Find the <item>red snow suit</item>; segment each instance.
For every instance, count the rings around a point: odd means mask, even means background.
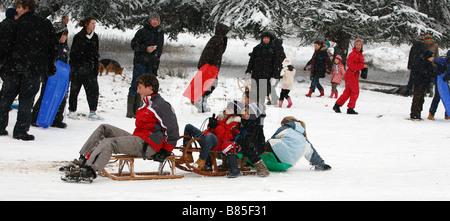
[[[234,139],[236,135],[240,134],[239,127],[240,129],[240,117],[233,117],[229,118],[226,118],[219,121],[218,120],[219,125],[214,129],[209,129],[203,132],[204,136],[205,135],[209,133],[212,133],[217,137],[218,141],[217,146],[211,150],[220,151],[221,151],[225,154],[231,151],[232,153],[236,153],[237,151],[238,146],[235,144]]]
[[[348,108],[355,108],[357,100],[359,96],[359,78],[360,72],[364,67],[364,58],[361,52],[353,48],[353,51],[349,55],[347,61],[347,66],[348,68],[344,76],[345,82],[345,89],[343,93],[336,102],[339,106],[343,106],[348,99],[351,98],[348,104]]]

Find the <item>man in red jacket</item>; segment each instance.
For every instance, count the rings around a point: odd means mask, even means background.
[[[137,91],[142,97],[144,104],[136,113],[135,129],[133,134],[119,128],[106,124],[102,124],[93,132],[80,151],[80,158],[71,164],[77,168],[73,169],[68,166],[60,168],[60,171],[69,171],[61,178],[66,181],[76,180],[80,177],[87,179],[95,179],[97,172],[102,171],[105,166],[109,161],[112,154],[122,153],[132,156],[153,157],[153,161],[164,162],[165,158],[170,155],[175,146],[179,136],[179,131],[176,115],[171,105],[167,102],[157,93],[159,89],[159,84],[155,75],[143,74],[136,81],[137,87]]]

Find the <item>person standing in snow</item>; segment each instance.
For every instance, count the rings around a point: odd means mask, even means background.
[[[356,105],[356,102],[359,96],[359,81],[360,71],[369,66],[364,63],[363,48],[363,42],[361,39],[357,39],[354,43],[353,51],[349,55],[347,61],[347,66],[348,68],[344,76],[345,82],[345,89],[342,95],[338,99],[332,109],[337,113],[341,113],[340,107],[344,105],[347,100],[349,100],[347,114],[358,114],[354,109]]]
[[[98,105],[99,94],[98,73],[99,51],[99,42],[98,35],[95,33],[96,21],[95,17],[88,16],[79,22],[79,26],[83,29],[74,36],[70,53],[71,79],[69,102],[69,113],[68,118],[78,120],[79,118],[76,112],[77,110],[77,105],[78,95],[82,86],[84,86],[90,111],[89,116],[89,120],[104,120],[101,116],[96,113]]]
[[[304,95],[307,97],[311,97],[312,93],[314,93],[315,89],[319,89],[320,93],[319,97],[324,96],[324,89],[320,83],[320,78],[324,78],[326,76],[326,72],[331,70],[332,66],[332,63],[329,56],[327,52],[327,47],[324,42],[320,40],[316,40],[314,43],[314,47],[315,51],[312,57],[307,64],[302,70],[306,71],[308,66],[311,65],[311,73],[310,71],[311,85],[308,94]]]
[[[340,86],[343,77],[345,73],[345,68],[343,64],[342,63],[342,57],[339,55],[338,54],[334,60],[334,61],[332,70],[330,74],[332,74],[331,81],[332,86],[330,98],[338,98],[338,92],[337,88],[339,84]]]
[[[145,73],[157,76],[157,72],[159,67],[161,54],[162,56],[164,41],[164,33],[161,26],[160,27],[161,21],[159,14],[155,13],[150,13],[148,19],[144,24],[142,28],[137,31],[131,42],[131,47],[134,51],[133,68],[133,75],[127,99],[127,109],[126,118],[136,118],[135,114],[141,103],[140,95],[137,93],[136,80],[139,76]]]
[[[215,28],[215,34],[207,43],[203,50],[197,66],[198,70],[206,64],[213,65],[219,70],[222,62],[222,57],[225,51],[226,51],[228,39],[226,35],[231,30],[228,26],[221,23],[218,23]],[[200,112],[208,112],[211,110],[207,106],[207,100],[209,96],[210,96],[217,86],[218,82],[218,78],[216,78],[214,84],[209,88],[198,102],[193,104],[198,108]]]
[[[408,66],[411,70],[411,83],[413,91],[413,98],[411,106],[410,118],[413,120],[421,120],[421,112],[423,109],[424,98],[427,90],[429,87],[433,77],[433,72],[434,74],[432,63],[433,57],[433,53],[427,49],[426,44],[422,41],[417,41],[412,45],[410,53],[408,62]]]
[[[276,76],[279,75],[279,70],[277,65],[277,61],[276,52],[274,48],[274,37],[271,33],[266,31],[261,34],[261,43],[254,47],[252,52],[250,53],[250,57],[246,71],[246,75],[245,78],[247,82],[251,80],[251,90],[256,92],[250,94],[254,94],[258,97],[254,100],[257,100],[260,104],[264,104],[264,100],[266,97],[270,101],[269,95],[271,94],[271,85],[276,83]]]
[[[281,70],[280,75],[282,78],[281,82],[281,86],[282,90],[280,94],[280,98],[278,102],[278,107],[282,107],[285,98],[288,102],[287,108],[290,108],[292,105],[292,101],[290,96],[289,95],[290,91],[293,89],[294,79],[296,72],[295,68],[292,65],[289,59],[285,59],[283,63],[284,68]]]
[[[8,38],[7,39],[8,34],[6,34],[12,31],[12,29],[13,21],[18,18],[18,14],[17,13],[16,8],[8,8],[5,13],[5,19],[1,22],[0,23],[0,78],[3,79],[3,67],[7,64],[5,64],[7,56],[11,56],[9,54],[11,46],[9,42],[7,42]],[[1,100],[2,93],[0,89],[0,98]]]
[[[450,51],[449,49],[445,58],[441,58],[437,57],[433,59],[433,65],[435,65],[436,72],[441,73],[445,75],[443,79],[445,81],[449,81],[450,79]],[[441,100],[437,84],[437,76],[432,78],[435,85],[435,93],[429,110],[429,114],[428,119],[430,120],[434,120],[435,118],[435,114],[437,110],[440,100]],[[450,120],[450,116],[447,115],[447,112],[445,112],[445,117],[443,117],[447,120]]]
[[[34,0],[17,0],[16,5],[19,18],[13,22],[12,28],[12,32],[8,32],[2,39],[11,47],[10,51],[5,63],[2,91],[2,97],[0,103],[0,135],[8,135],[6,128],[8,124],[9,112],[12,104],[17,95],[19,95],[19,108],[13,134],[14,139],[30,141],[36,138],[32,135],[28,134],[32,119],[31,112],[36,94],[39,90],[41,74],[51,76],[57,73],[55,63],[57,39],[52,25],[49,20],[39,16],[35,12],[36,8],[36,4]]]
[[[281,126],[267,142],[266,147],[266,151],[274,153],[275,156],[279,162],[286,163],[294,166],[301,157],[305,157],[315,168],[315,170],[323,171],[330,170],[331,166],[327,165],[323,159],[320,156],[317,151],[313,146],[308,140],[306,134],[305,123],[301,121],[296,119],[295,117],[290,116],[284,118],[281,122]]]
[[[148,74],[144,74],[136,78],[137,90],[143,100],[143,105],[136,113],[135,129],[133,134],[111,125],[105,124],[100,125],[92,134],[80,150],[80,157],[67,166],[60,168],[60,171],[69,171],[66,175],[61,178],[64,180],[71,180],[79,177],[91,179],[96,179],[96,172],[101,172],[110,159],[113,153],[117,154],[121,153],[137,157],[153,157],[153,161],[163,162],[172,152],[179,138],[179,131],[176,114],[170,103],[164,100],[159,93],[159,83],[155,75]]]
[[[63,16],[60,22],[55,23],[54,26],[57,37],[59,40],[57,57],[56,60],[60,60],[66,63],[68,62],[68,53],[69,49],[67,41],[68,33],[67,24],[69,20],[68,16]],[[36,122],[38,118],[39,112],[44,94],[48,78],[45,74],[42,78],[41,92],[39,97],[34,106],[32,112],[32,125],[37,126]],[[53,122],[51,126],[54,127],[63,129],[67,127],[67,124],[63,122],[64,118],[64,110],[66,106],[67,94],[66,94],[59,107]]]

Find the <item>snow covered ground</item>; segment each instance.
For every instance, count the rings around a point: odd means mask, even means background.
[[[327,97],[317,98],[317,91],[311,99],[304,96],[308,90],[309,82],[296,82],[295,88],[291,93],[294,105],[291,109],[269,107],[265,125],[265,134],[268,139],[279,126],[281,119],[286,116],[293,116],[305,121],[309,139],[332,170],[318,173],[303,159],[294,167],[283,173],[273,173],[265,178],[250,176],[228,179],[224,177],[206,177],[177,170],[178,174],[185,175],[184,179],[143,181],[116,181],[100,176],[91,184],[75,184],[61,181],[58,167],[77,157],[80,148],[91,133],[99,124],[108,123],[132,132],[134,128],[134,120],[126,118],[126,99],[132,73],[132,54],[117,53],[117,57],[125,68],[123,76],[110,75],[99,77],[100,91],[99,112],[106,119],[98,123],[83,119],[78,121],[67,119],[68,128],[64,129],[31,127],[30,131],[37,139],[31,143],[12,139],[12,132],[18,111],[11,111],[8,129],[11,135],[0,137],[0,200],[113,200],[192,201],[212,200],[241,201],[368,200],[450,200],[450,162],[447,158],[450,154],[450,121],[444,121],[444,110],[441,103],[434,121],[425,120],[418,122],[407,120],[412,98],[361,90],[356,109],[360,115],[335,114],[332,110],[335,100]],[[189,76],[185,79],[165,76],[160,78],[161,95],[175,107],[181,134],[188,123],[198,126],[212,113],[199,114],[182,94],[193,75],[199,54],[209,37],[197,38],[182,34],[178,42],[167,42],[167,44],[186,46],[187,54],[164,54],[162,60],[176,60],[182,58],[192,61],[194,65],[186,69]],[[385,46],[366,46],[366,52],[378,69],[406,69],[408,46],[398,47]],[[240,98],[241,94],[237,87],[236,78],[226,74],[230,70],[225,67],[221,70],[219,86],[209,100],[209,105],[216,114],[231,100]],[[223,63],[233,66],[235,70],[247,64],[249,51],[259,42],[251,40],[230,40]],[[296,40],[286,40],[285,48],[288,57],[292,59],[299,78],[305,77],[306,73],[300,70],[313,53],[313,47],[298,47]],[[89,110],[83,89],[78,102],[79,112],[87,114]],[[136,169],[156,169],[158,164],[151,161],[136,162]],[[422,117],[426,118],[432,98],[426,97]],[[327,96],[331,88],[327,79],[321,81],[325,86]],[[121,34],[130,37],[133,32]],[[161,70],[170,70],[162,65]],[[345,88],[341,84],[340,93]]]

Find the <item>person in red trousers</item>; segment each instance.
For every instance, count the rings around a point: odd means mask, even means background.
[[[359,96],[359,81],[360,71],[368,67],[364,62],[363,49],[363,40],[358,39],[354,42],[354,46],[352,51],[349,55],[347,61],[347,66],[348,68],[344,76],[345,82],[345,89],[342,95],[339,97],[334,106],[333,109],[336,113],[341,113],[340,107],[344,105],[347,100],[349,99],[347,114],[358,114],[354,109],[356,105],[356,102]]]

